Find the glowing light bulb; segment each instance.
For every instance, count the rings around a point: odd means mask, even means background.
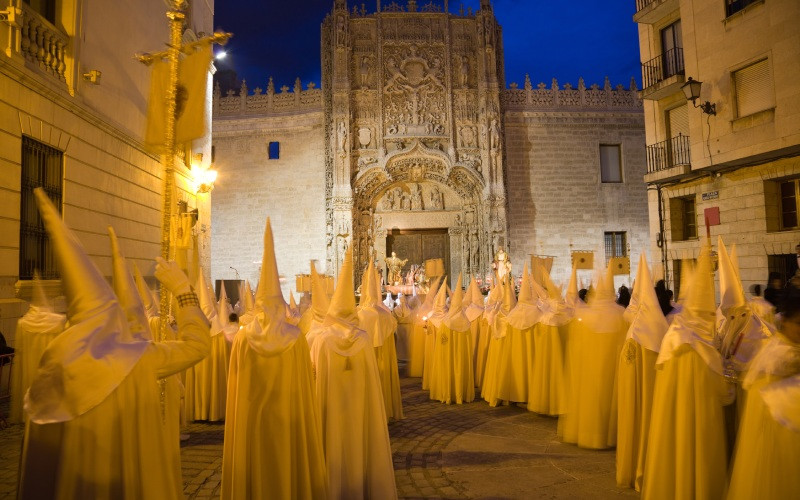
[[[227,56],[227,52],[223,50],[221,50],[215,55],[215,59],[218,60],[224,60]]]

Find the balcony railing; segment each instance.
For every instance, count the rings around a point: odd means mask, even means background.
[[[677,166],[690,164],[690,149],[689,136],[681,134],[670,139],[646,147],[647,153],[647,173],[653,173],[661,171]]]
[[[663,54],[656,57],[642,64],[643,82],[643,89],[646,89],[674,75],[683,75],[685,71],[683,52],[682,48],[678,47],[669,50]]]
[[[636,0],[636,4],[637,12],[641,11],[643,9],[655,1],[656,0]]]
[[[66,55],[69,43],[69,37],[53,25],[37,12],[26,2],[19,2],[19,7],[22,11],[22,18],[21,23],[11,28],[19,30],[19,45],[15,48],[24,59],[62,82],[66,81],[65,73],[67,68]]]

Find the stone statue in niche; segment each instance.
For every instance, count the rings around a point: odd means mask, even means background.
[[[361,149],[368,148],[371,142],[372,136],[371,128],[363,127],[358,130],[358,138]]]
[[[393,209],[394,201],[394,195],[392,190],[386,192],[385,196],[382,203],[382,208],[385,210],[391,210]]]
[[[495,118],[491,119],[490,131],[490,149],[494,151],[499,149],[500,145],[500,130],[497,119]]]
[[[414,183],[411,188],[411,210],[423,210],[423,203],[421,189],[420,184]]]
[[[438,187],[434,186],[430,194],[430,210],[440,210],[444,209],[443,196]]]
[[[364,89],[368,88],[371,71],[371,66],[370,62],[369,57],[365,56],[361,58],[360,69],[360,80],[361,88]]]
[[[479,240],[477,230],[472,230],[470,237],[470,254],[472,261],[471,263],[473,271],[479,269]]]
[[[401,210],[403,202],[403,196],[404,194],[402,188],[396,187],[393,194],[393,202],[392,206],[393,210]]]
[[[465,126],[461,128],[461,148],[476,148],[475,137],[475,130],[470,126]]]
[[[404,192],[402,193],[401,202],[401,210],[406,210],[406,211],[411,209],[411,199],[409,194]]]
[[[468,58],[466,56],[462,56],[461,60],[460,75],[460,85],[465,88],[468,87],[469,73],[470,69],[469,62]]]
[[[345,21],[344,17],[340,16],[337,19],[337,44],[340,46],[344,46],[346,41],[345,38]]]
[[[338,127],[338,145],[340,153],[345,153],[346,149],[347,139],[347,130],[346,125],[344,121],[340,121]]]

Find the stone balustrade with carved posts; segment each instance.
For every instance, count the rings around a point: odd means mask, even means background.
[[[555,77],[549,87],[544,83],[540,83],[535,89],[531,83],[530,78],[526,75],[524,87],[520,88],[514,83],[502,92],[501,96],[504,109],[510,111],[633,111],[642,112],[642,101],[639,96],[635,79],[631,79],[630,88],[626,89],[620,84],[613,89],[607,77],[602,88],[596,84],[586,87],[583,78],[579,79],[577,89],[568,83],[560,88]]]
[[[28,62],[61,82],[66,82],[67,54],[70,42],[69,36],[48,21],[25,2],[20,2],[19,7],[22,12],[21,18],[12,27],[19,38],[19,43],[11,48]]]
[[[228,116],[255,115],[273,115],[323,111],[323,95],[321,89],[316,88],[313,82],[308,84],[307,89],[303,90],[302,85],[298,77],[292,90],[287,86],[281,87],[279,92],[275,92],[274,85],[271,77],[266,92],[257,86],[251,94],[244,80],[237,95],[232,89],[228,91],[226,96],[222,96],[219,85],[215,86],[213,98],[213,113],[215,117]]]

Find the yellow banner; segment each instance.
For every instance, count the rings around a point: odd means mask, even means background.
[[[593,257],[593,251],[574,251],[571,253],[573,266],[577,269],[587,270],[591,270],[594,268]]]

